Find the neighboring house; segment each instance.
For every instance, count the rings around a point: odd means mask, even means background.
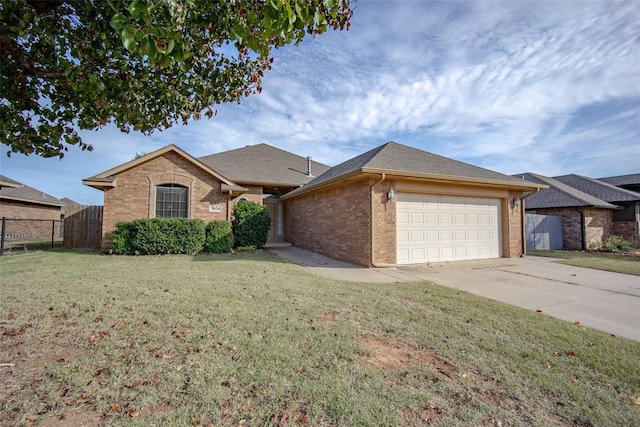
[[[562,217],[563,248],[570,250],[583,250],[602,242],[611,235],[620,235],[626,240],[638,242],[640,226],[640,194],[599,180],[574,174],[552,177],[531,173],[514,175],[530,181],[548,185],[548,189],[532,195],[525,200],[526,212],[547,215],[556,215]]]
[[[0,216],[15,221],[8,221],[6,235],[16,239],[22,237],[26,238],[51,237],[52,224],[48,220],[60,220],[64,203],[50,195],[4,176],[0,176]],[[59,232],[56,232],[56,237],[59,237]],[[37,221],[24,221],[28,219]]]
[[[640,173],[636,174],[633,174],[600,178],[597,180],[625,189],[640,193]]]
[[[522,256],[524,252],[523,233],[523,206],[519,201],[528,194],[547,187],[395,143],[390,142],[332,168],[265,144],[246,147],[196,159],[176,146],[171,145],[84,180],[84,184],[104,191],[103,249],[108,250],[111,244],[111,235],[118,222],[151,217],[180,217],[199,218],[205,221],[231,218],[233,205],[243,199],[264,203],[270,210],[272,217],[271,241],[284,241],[334,258],[367,266],[384,266],[441,261]]]

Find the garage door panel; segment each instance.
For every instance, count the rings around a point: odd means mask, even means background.
[[[501,256],[501,203],[499,199],[494,199],[423,194],[399,193],[397,200],[397,263],[402,264],[468,259],[491,258]]]

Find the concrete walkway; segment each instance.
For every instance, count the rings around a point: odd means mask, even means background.
[[[370,269],[338,261],[294,247],[270,249],[271,251],[288,260],[304,267],[319,275],[333,279],[362,282],[387,283],[426,281],[468,292],[531,310],[539,310],[548,315],[571,322],[578,321],[583,325],[635,340],[640,341],[640,276],[628,275],[570,266],[556,263],[557,259],[541,257],[508,258],[472,261],[425,264],[383,269]]]

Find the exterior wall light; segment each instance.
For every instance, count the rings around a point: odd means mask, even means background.
[[[393,201],[396,197],[395,191],[392,189],[390,189],[387,194],[387,197],[389,201]]]
[[[521,201],[519,197],[516,197],[513,202],[514,207],[519,207],[521,203]]]

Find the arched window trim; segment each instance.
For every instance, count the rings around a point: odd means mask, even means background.
[[[187,188],[187,218],[192,218],[192,201],[194,189],[194,178],[186,175],[174,173],[162,173],[151,176],[148,176],[149,182],[149,196],[148,217],[153,218],[157,217],[156,212],[156,207],[157,187],[159,186],[172,184],[182,186]]]

